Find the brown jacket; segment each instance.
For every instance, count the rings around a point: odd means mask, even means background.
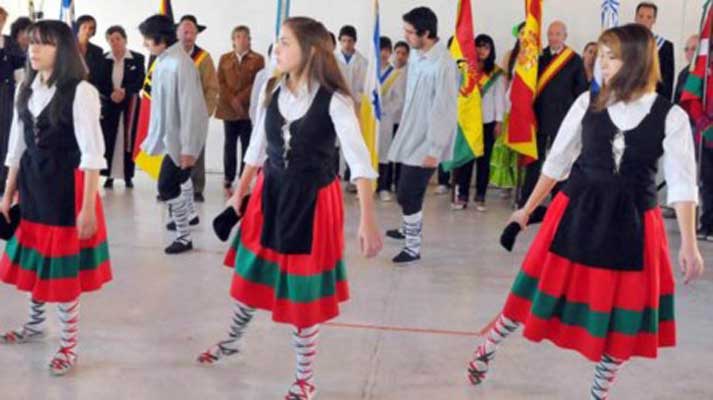
[[[242,120],[249,120],[250,96],[256,74],[266,65],[263,56],[250,50],[243,58],[240,63],[234,51],[224,54],[220,59],[218,70],[218,79],[220,87],[218,105],[216,113],[216,118],[229,121]],[[232,103],[236,96],[242,106],[242,110],[237,110],[233,108]]]

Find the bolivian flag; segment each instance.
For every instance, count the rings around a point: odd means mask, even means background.
[[[455,143],[453,156],[451,160],[443,163],[443,169],[450,170],[459,167],[484,154],[483,129],[480,89],[478,85],[480,74],[474,39],[473,18],[471,0],[459,0],[455,35],[450,48],[451,54],[457,62],[462,79],[457,102],[458,112],[458,130]]]

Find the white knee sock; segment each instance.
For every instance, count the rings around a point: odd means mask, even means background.
[[[411,215],[405,215],[403,218],[403,228],[405,239],[405,250],[413,256],[417,256],[421,254],[422,232],[422,221],[423,213],[419,212]]]

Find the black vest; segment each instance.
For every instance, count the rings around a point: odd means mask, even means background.
[[[574,262],[597,268],[620,270],[643,270],[644,231],[643,213],[658,206],[656,180],[658,161],[663,154],[666,119],[673,104],[658,95],[650,111],[637,127],[624,133],[625,148],[618,169],[614,160],[613,145],[618,129],[612,121],[607,110],[596,112],[589,108],[582,121],[582,151],[575,163],[563,192],[569,197],[569,203],[561,221],[551,247],[551,251]]]
[[[285,143],[283,131],[286,121],[279,110],[278,103],[280,89],[276,90],[266,112],[265,125],[267,144],[267,160],[264,166],[264,183],[262,197],[263,224],[261,239],[262,246],[284,254],[310,254],[312,246],[314,214],[319,190],[333,182],[337,178],[333,167],[336,135],[335,127],[329,114],[332,93],[321,87],[305,115],[289,124],[290,142]]]
[[[75,173],[80,164],[81,154],[76,138],[73,117],[73,105],[78,82],[74,82],[57,89],[53,98],[40,114],[35,119],[28,108],[18,114],[24,124],[24,138],[27,148],[21,159],[19,175],[19,185],[22,217],[27,220],[48,225],[69,227],[76,225],[75,192]],[[59,106],[61,118],[57,121],[51,121],[51,111]]]

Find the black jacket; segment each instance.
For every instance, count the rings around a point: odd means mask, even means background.
[[[675,61],[674,54],[674,47],[672,42],[666,40],[663,45],[658,51],[661,75],[662,81],[657,86],[657,93],[658,93],[671,102],[674,91]]]
[[[555,137],[564,118],[577,97],[588,89],[583,61],[579,55],[575,55],[550,82],[536,99],[534,107],[538,122],[538,135],[542,136]],[[551,51],[548,46],[539,57],[539,76],[543,73],[553,59]]]
[[[680,104],[681,97],[685,86],[685,84],[690,72],[689,66],[687,66],[681,70],[678,76],[675,89],[674,96],[674,104]]]
[[[88,75],[89,73],[88,81],[96,87],[98,88],[98,81],[103,74],[103,68],[105,64],[104,57],[104,53],[101,47],[95,45],[89,42],[84,60],[88,69]]]
[[[128,135],[124,141],[125,150],[124,159],[124,179],[132,179],[134,172],[134,168],[131,151],[135,146],[138,122],[138,112],[140,104],[139,96],[145,77],[145,59],[143,55],[131,51],[131,58],[124,59],[124,74],[121,86],[126,92],[125,100],[120,103],[114,103],[110,97],[114,89],[112,78],[114,59],[107,54],[103,58],[103,65],[101,69],[101,75],[97,80],[96,84],[101,96],[102,110],[102,118],[101,123],[105,141],[105,155],[109,168],[102,173],[107,175],[111,170],[114,157],[114,152],[117,136],[125,132],[119,132],[120,119],[130,115],[134,118],[126,119],[125,123],[131,121],[132,125],[128,127]]]
[[[124,61],[124,77],[121,85],[126,91],[127,100],[132,95],[139,93],[142,87],[145,76],[145,57],[137,52],[130,51],[132,58],[126,58]],[[113,58],[107,52],[102,58],[102,65],[99,70],[101,74],[96,78],[96,85],[101,95],[103,106],[107,102],[111,105],[116,105],[109,99],[113,89],[112,77],[114,62]]]

